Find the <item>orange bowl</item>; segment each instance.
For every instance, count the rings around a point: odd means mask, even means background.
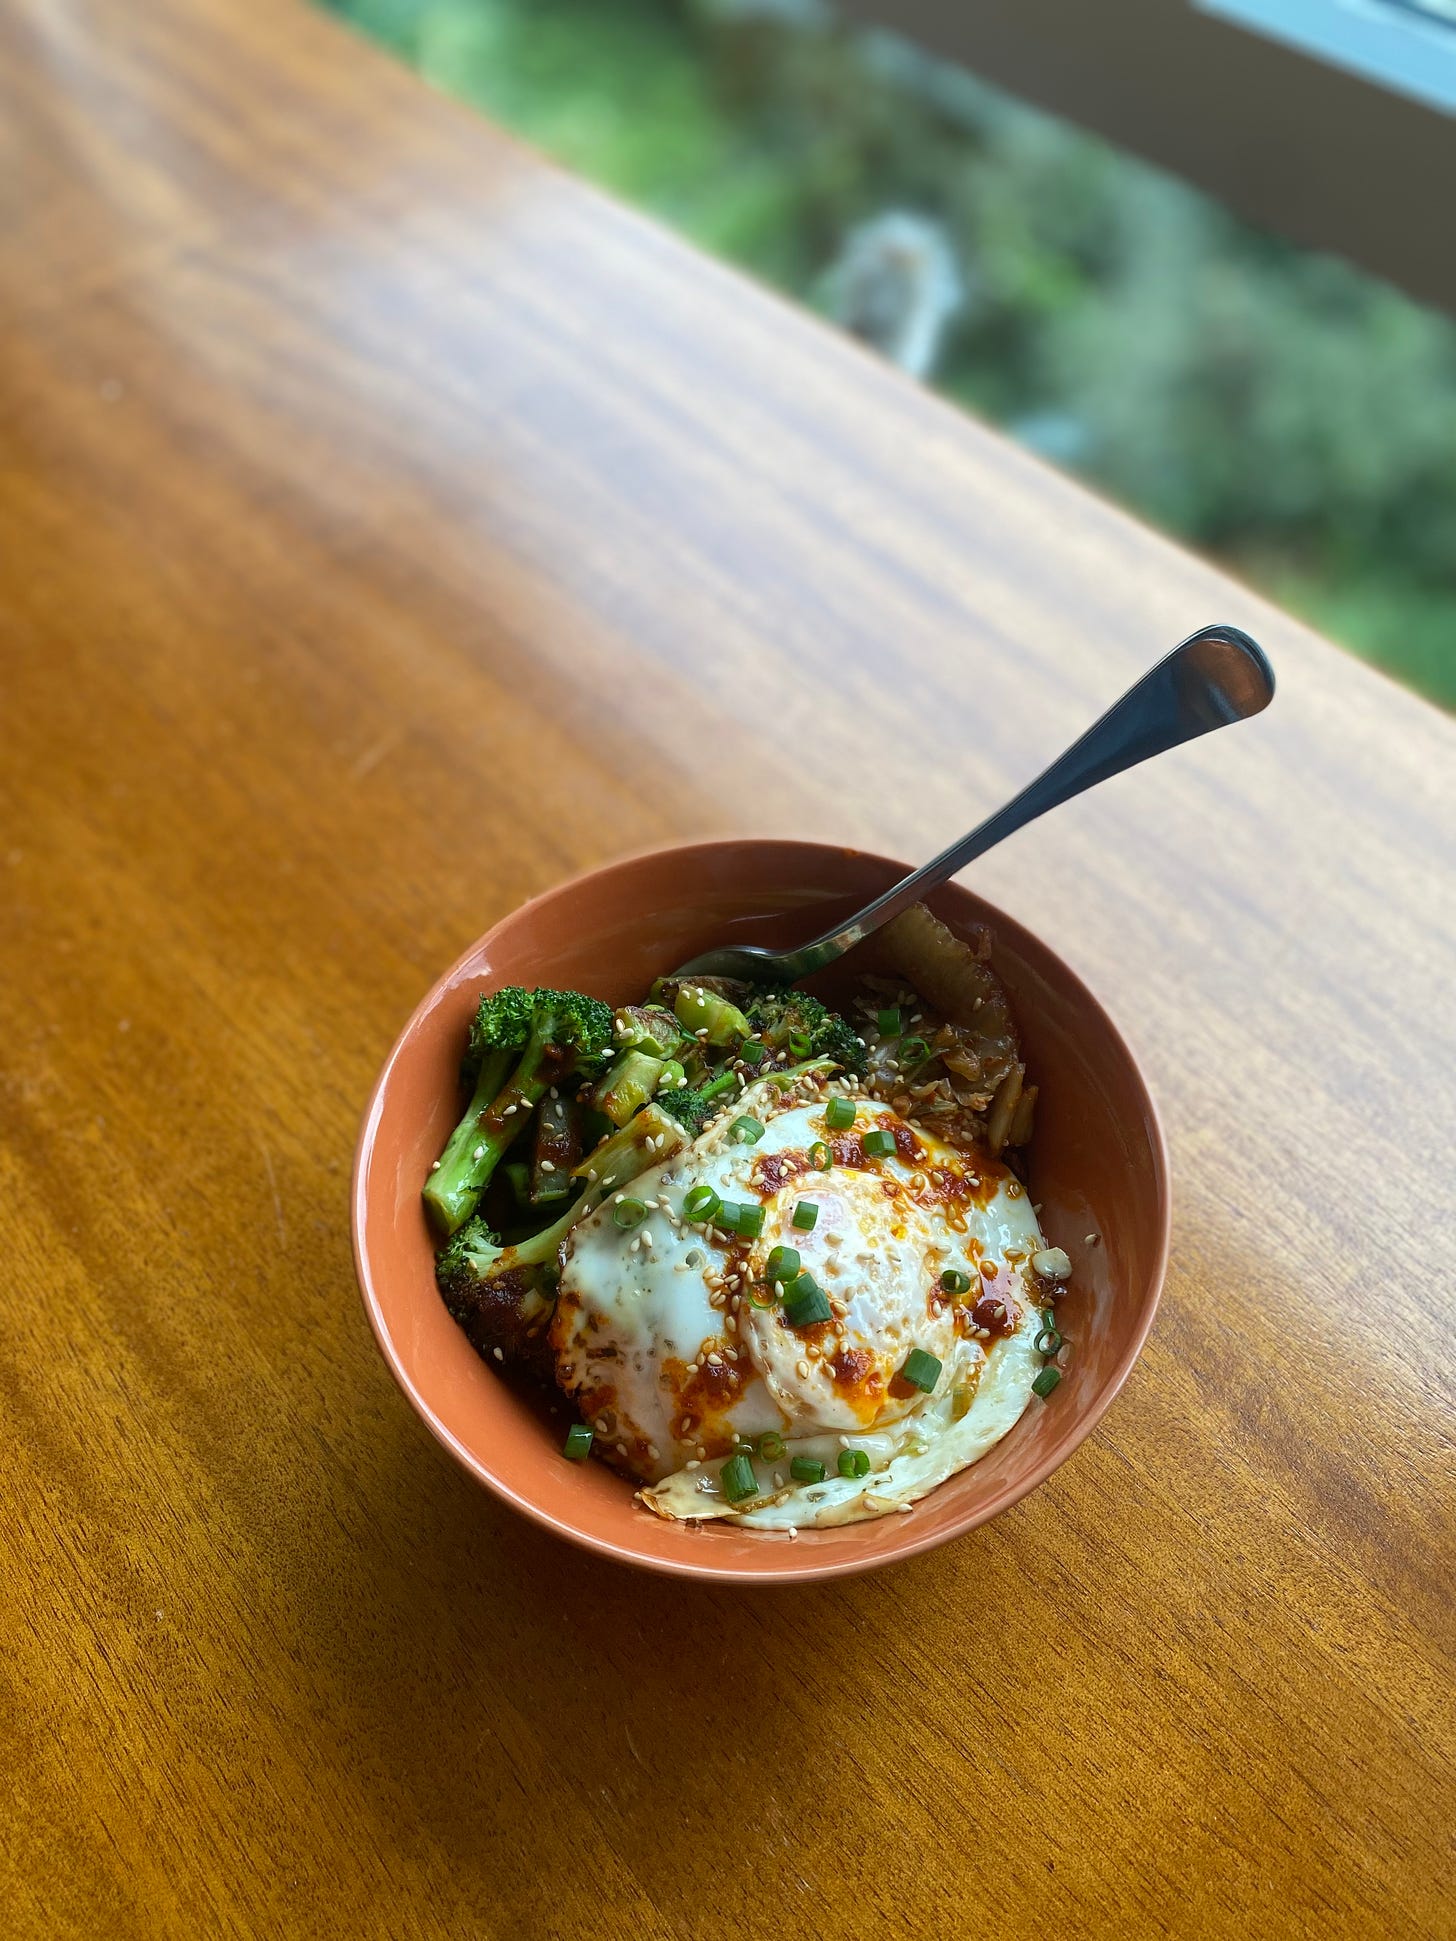
[[[1049,1243],[1067,1247],[1076,1268],[1059,1311],[1076,1346],[1061,1384],[980,1460],[919,1501],[912,1513],[787,1537],[713,1525],[695,1528],[662,1521],[635,1504],[631,1485],[599,1463],[571,1464],[559,1455],[568,1409],[516,1386],[483,1363],[447,1312],[434,1284],[432,1247],[419,1192],[459,1111],[457,1072],[469,1021],[482,990],[510,983],[578,988],[614,1003],[638,999],[657,975],[722,941],[794,944],[854,911],[905,873],[905,865],[875,855],[794,840],[741,840],[673,847],[609,864],[552,890],[508,915],[462,956],[425,996],[394,1045],[370,1097],[356,1152],[352,1192],[353,1248],[367,1314],[388,1366],[428,1428],[465,1468],[512,1506],[558,1534],[620,1561],[693,1578],[771,1582],[816,1579],[876,1568],[967,1533],[1026,1495],[1066,1459],[1099,1421],[1129,1373],[1151,1325],[1166,1268],[1171,1214],[1166,1148],[1154,1106],[1127,1043],[1081,980],[1029,932],[957,883],[944,886],[927,901],[953,930],[984,922],[993,930],[993,962],[1015,1006],[1031,1078],[1041,1086],[1029,1181]]]

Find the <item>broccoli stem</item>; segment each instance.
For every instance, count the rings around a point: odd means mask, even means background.
[[[474,1209],[489,1173],[485,1172],[476,1184],[472,1184],[479,1164],[473,1157],[491,1108],[517,1056],[512,1049],[502,1048],[488,1051],[481,1062],[470,1104],[446,1145],[424,1188],[424,1200],[434,1223],[446,1237],[457,1230]]]
[[[493,1096],[485,1093],[484,1080],[500,1054],[487,1054],[471,1106],[423,1190],[426,1207],[441,1232],[447,1236],[455,1232],[474,1211],[484,1189],[508,1147],[525,1128],[534,1108],[571,1061],[534,1030],[514,1072]],[[477,1104],[483,1094],[487,1101],[483,1108]],[[511,1053],[504,1054],[508,1070]]]
[[[676,1056],[685,1034],[673,1014],[662,1007],[648,1006],[622,1006],[614,1013],[614,1041],[620,1050],[640,1050],[655,1058],[666,1059]]]
[[[592,1096],[593,1105],[619,1127],[625,1125],[633,1115],[657,1090],[665,1068],[664,1062],[641,1051],[631,1050],[623,1055],[600,1082]]]
[[[529,1198],[534,1207],[554,1205],[573,1196],[571,1173],[581,1156],[581,1144],[577,1112],[571,1100],[548,1093],[537,1109],[534,1123]]]
[[[674,1006],[675,1015],[685,1030],[695,1036],[702,1031],[708,1044],[718,1047],[732,1046],[746,1037],[751,1028],[745,1015],[724,996],[699,986],[687,984],[678,991]]]

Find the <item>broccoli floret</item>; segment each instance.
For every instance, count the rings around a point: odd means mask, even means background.
[[[828,1058],[847,1071],[863,1076],[867,1066],[867,1053],[849,1021],[837,1013],[830,1013],[814,1044],[815,1055]]]
[[[679,1087],[666,1090],[658,1095],[656,1103],[694,1137],[724,1107],[723,1095],[736,1085],[736,1074],[725,1070],[698,1087]]]
[[[442,1234],[453,1234],[469,1219],[503,1154],[547,1089],[575,1072],[595,1070],[611,1044],[612,1016],[608,1006],[581,993],[511,987],[483,996],[472,1025],[466,1063],[476,1065],[474,1092],[465,1114],[451,1136],[423,1191],[431,1219]]]
[[[448,1305],[452,1306],[483,1279],[491,1264],[500,1257],[502,1250],[499,1238],[480,1216],[471,1216],[436,1255],[436,1279]]]
[[[506,1247],[479,1216],[468,1219],[437,1253],[436,1279],[449,1310],[483,1352],[499,1345],[506,1358],[530,1360],[554,1304],[561,1248],[573,1226],[615,1191],[649,1167],[673,1158],[687,1143],[681,1128],[650,1103],[625,1127],[601,1143],[575,1174],[585,1179],[586,1191],[555,1222],[525,1240]]]
[[[546,1328],[554,1308],[557,1252],[568,1218],[538,1237],[521,1248],[502,1248],[496,1236],[478,1215],[462,1226],[436,1257],[436,1278],[447,1309],[480,1353],[523,1366],[547,1381],[551,1376],[551,1356]]]
[[[479,1216],[472,1216],[449,1240],[436,1258],[436,1279],[449,1307],[457,1316],[473,1303],[484,1282],[509,1274],[522,1274],[522,1290],[529,1286],[547,1296],[555,1278],[560,1244],[581,1212],[575,1206],[541,1232],[507,1247]]]
[[[470,1027],[464,1070],[474,1078],[487,1058],[520,1049],[526,1042],[531,1030],[535,994],[521,987],[507,987],[482,995]]]
[[[747,1011],[751,1025],[774,1052],[786,1051],[798,1060],[828,1057],[845,1069],[863,1075],[867,1056],[848,1022],[810,994],[793,988],[770,989],[756,993]]]

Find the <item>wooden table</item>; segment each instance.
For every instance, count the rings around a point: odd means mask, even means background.
[[[0,19],[0,884],[0,1427],[1,1908],[6,1936],[1320,1936],[1452,1935],[1452,1366],[1456,726],[788,308],[536,160],[292,0],[13,0]],[[1082,968],[1138,1043],[1167,1114],[1179,1192],[1173,1268],[1155,1338],[1103,1431],[1039,1493],[978,1535],[883,1576],[791,1595],[698,1588],[601,1565],[519,1521],[457,1473],[392,1387],[365,1328],[350,1270],[344,1186],[360,1104],[396,1027],[439,966],[518,899],[613,852],[683,834],[795,831],[921,856],[997,801],[1175,637],[1218,616],[1265,639],[1283,687],[1268,717],[1104,788],[985,862],[976,880]]]

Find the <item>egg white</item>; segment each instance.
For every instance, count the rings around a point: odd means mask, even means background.
[[[650,1209],[638,1227],[616,1225],[613,1199],[576,1226],[568,1240],[552,1337],[559,1382],[597,1432],[599,1451],[647,1484],[643,1503],[665,1517],[729,1519],[756,1528],[805,1528],[875,1517],[912,1502],[984,1453],[1021,1417],[1040,1363],[1033,1344],[1040,1325],[1027,1263],[1043,1242],[1028,1196],[1003,1167],[946,1148],[921,1126],[911,1127],[924,1157],[798,1173],[813,1142],[826,1138],[823,1107],[843,1086],[804,1082],[786,1098],[766,1080],[752,1087],[736,1109],[761,1119],[766,1131],[754,1145],[732,1140],[730,1112],[677,1157],[642,1174],[629,1191]],[[835,1322],[818,1354],[785,1325],[780,1309],[754,1307],[746,1291],[776,1244],[792,1246],[835,1305]],[[1012,1334],[981,1340],[957,1327],[937,1284],[946,1267],[972,1278],[971,1303],[986,1285],[1012,1297],[1020,1316]],[[724,1199],[763,1205],[765,1226],[756,1241],[737,1241],[681,1217],[683,1195],[702,1182]],[[736,1434],[746,1442],[771,1429],[786,1439],[780,1462],[754,1461],[761,1492],[735,1509],[723,1496],[717,1479]],[[936,1356],[943,1368],[930,1396],[886,1380],[916,1346]],[[933,1174],[980,1177],[980,1189],[946,1209],[925,1185]],[[824,1483],[795,1484],[788,1471],[794,1455],[814,1455],[827,1466]],[[872,1468],[863,1479],[838,1476],[837,1461],[844,1447],[864,1449]],[[902,1124],[884,1105],[859,1098],[858,1126]],[[799,1200],[817,1204],[820,1217],[807,1232],[791,1225]],[[841,1370],[864,1363],[870,1372],[846,1389]],[[794,1177],[775,1186],[773,1162],[781,1153]],[[829,1360],[835,1344],[856,1351],[853,1365]],[[745,1277],[724,1287],[723,1275],[738,1265]]]

